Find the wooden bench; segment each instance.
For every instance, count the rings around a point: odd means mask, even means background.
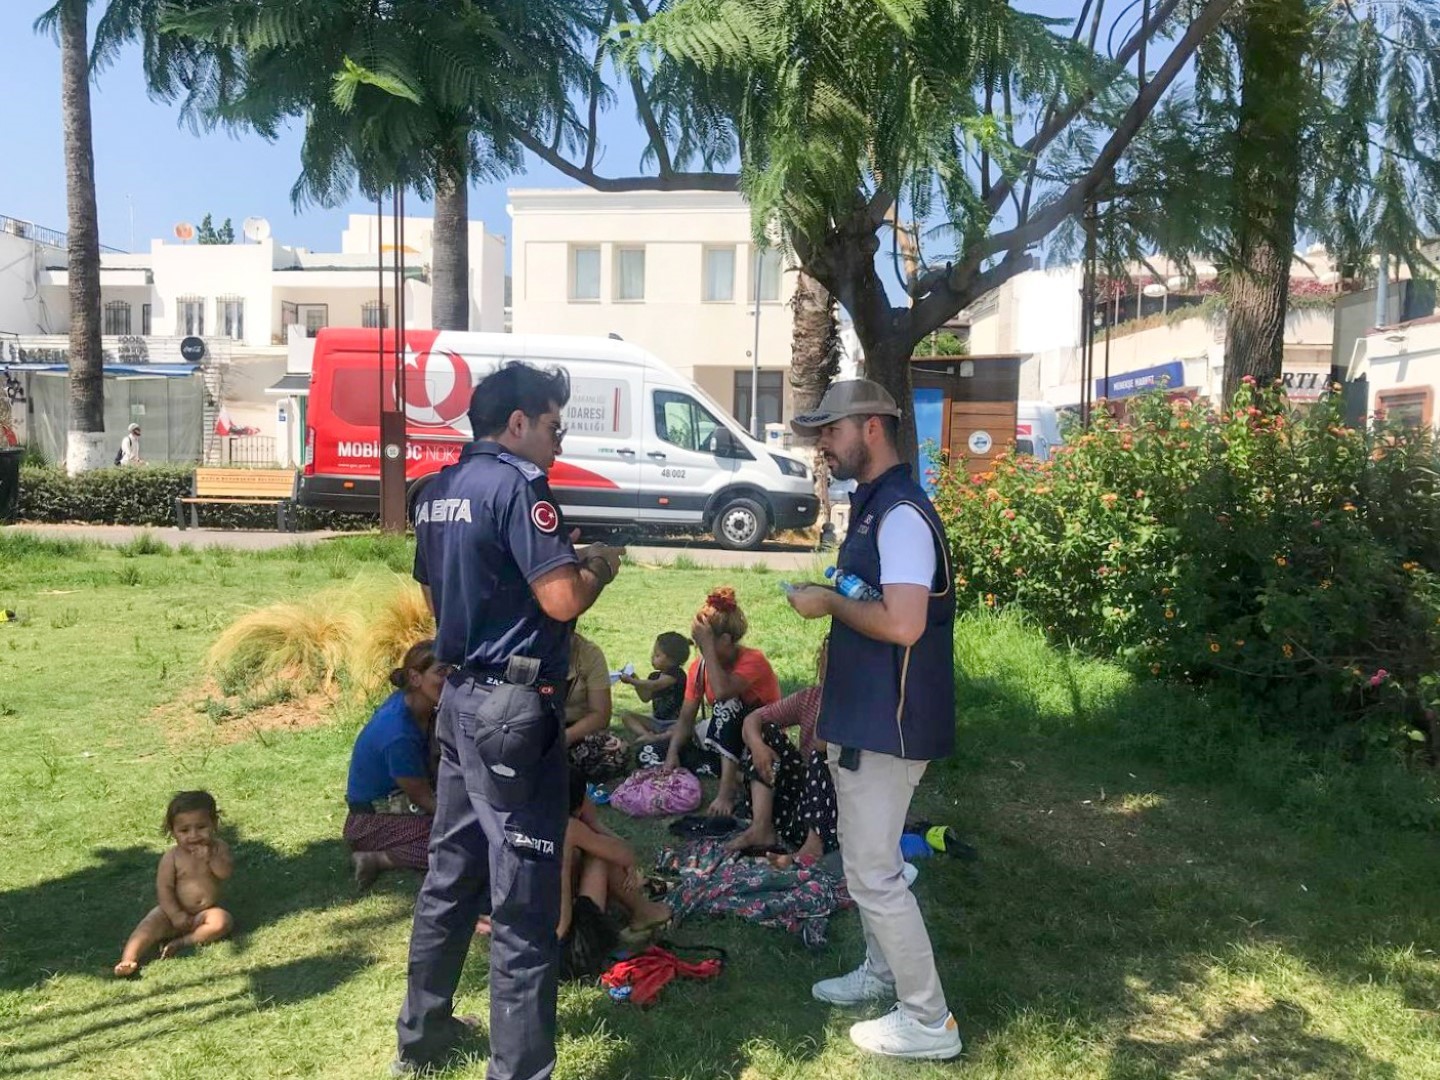
[[[189,505],[190,527],[199,528],[198,506],[202,504],[217,505],[273,504],[276,508],[277,530],[282,531],[296,531],[294,508],[297,474],[291,469],[260,469],[196,468],[192,482],[192,494],[187,497],[177,497],[174,504],[176,523],[181,530],[186,528],[184,508]]]

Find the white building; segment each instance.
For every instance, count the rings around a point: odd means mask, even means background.
[[[779,252],[754,245],[749,207],[738,194],[693,191],[671,192],[602,193],[586,190],[510,190],[509,197],[513,223],[512,312],[513,331],[602,336],[612,334],[645,347],[694,380],[747,426],[751,418],[751,382],[758,333],[760,424],[786,422],[793,414],[787,373],[791,352],[793,274],[785,272]]]
[[[1136,267],[1123,297],[1103,304],[1096,317],[1092,394],[1097,398],[1121,398],[1163,384],[1215,399],[1222,393],[1225,356],[1225,322],[1210,313],[1186,319],[1174,306],[1194,299],[1170,300],[1190,284],[1174,280],[1152,281],[1150,268]],[[1020,396],[1026,399],[1042,399],[1059,406],[1078,406],[1082,397],[1082,269],[1072,265],[1024,272],[977,301],[968,311],[971,323],[970,348],[974,354],[1017,353],[1023,355]],[[1286,320],[1284,370],[1292,381],[1291,400],[1317,396],[1329,373],[1335,314],[1327,306],[1292,310]],[[1292,281],[1321,283],[1333,276],[1322,253],[1310,252],[1292,265]],[[1214,268],[1197,267],[1200,282],[1214,281]],[[1107,353],[1110,382],[1105,384]]]
[[[1367,391],[1366,406],[1367,415],[1381,409],[1392,419],[1416,426],[1435,426],[1438,419],[1435,410],[1436,393],[1440,388],[1440,315],[1431,315],[1395,325],[1370,329],[1359,341],[1349,366],[1348,379],[1352,381],[1364,377]]]
[[[102,340],[107,364],[179,364],[181,339],[197,337],[205,341],[205,379],[212,404],[207,405],[204,437],[207,457],[213,451],[212,429],[221,413],[237,427],[258,429],[263,437],[276,436],[275,458],[288,464],[291,435],[279,418],[295,411],[269,389],[284,382],[284,396],[307,383],[314,335],[325,326],[372,327],[392,325],[394,307],[393,242],[389,220],[383,231],[371,215],[351,215],[338,252],[317,252],[276,242],[263,227],[251,241],[212,245],[153,240],[147,252],[101,251]],[[65,236],[21,220],[0,216],[0,362],[65,363],[70,319]],[[504,330],[506,242],[477,222],[470,222],[470,329],[496,331]],[[407,217],[404,223],[406,327],[431,327],[430,269],[433,257],[433,220]]]
[[[380,263],[390,264],[394,245],[387,232],[382,238],[373,217],[351,214],[340,252],[315,252],[282,244],[267,235],[255,241],[208,245],[153,240],[147,253],[102,253],[101,284],[105,336],[225,337],[245,348],[285,346],[290,326],[301,326],[307,338],[329,325],[356,327],[390,325],[394,304],[393,271],[387,270],[381,296]],[[481,223],[471,222],[471,329],[503,329],[505,247],[503,238],[487,233]],[[429,219],[407,219],[404,236],[406,261],[406,326],[423,329],[431,325],[429,280],[433,225]],[[63,259],[50,265],[40,283],[45,302],[43,316],[34,326],[0,328],[23,334],[68,332],[68,273]]]

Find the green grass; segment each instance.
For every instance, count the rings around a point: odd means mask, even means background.
[[[961,622],[960,752],[927,775],[916,810],[953,824],[983,852],[977,865],[929,859],[916,883],[968,1049],[958,1066],[898,1065],[861,1058],[844,1037],[851,1016],[813,1003],[808,984],[858,959],[856,917],[840,917],[828,952],[813,957],[780,933],[728,922],[687,925],[676,936],[729,947],[732,964],[719,983],[670,986],[656,1008],[640,1013],[579,985],[562,990],[559,1073],[566,1078],[843,1078],[1440,1077],[1440,906],[1435,899],[1436,839],[1392,823],[1433,803],[1433,788],[1392,768],[1325,769],[1251,735],[1236,704],[1201,700],[1184,689],[1137,683],[1114,667],[1053,651],[1017,619],[972,616]],[[232,707],[178,713],[173,703],[195,690],[205,649],[246,608],[408,568],[405,543],[363,538],[260,554],[157,551],[138,541],[125,552],[0,533],[0,604],[22,617],[0,631],[0,1077],[382,1077],[403,987],[414,876],[390,875],[368,896],[353,894],[340,832],[347,751],[366,710],[348,705],[317,727],[236,739]],[[217,794],[236,853],[236,939],[174,961],[156,962],[130,984],[108,977],[123,938],[152,901],[161,812],[171,791],[201,785]],[[644,661],[656,632],[685,629],[709,586],[734,583],[751,616],[753,642],[767,651],[788,687],[804,684],[821,628],[794,621],[771,573],[629,568],[582,624],[615,665]],[[473,953],[462,983],[461,1006],[484,1012],[486,961]],[[628,830],[649,846],[661,832],[648,826]],[[483,1077],[478,1056],[452,1075]]]

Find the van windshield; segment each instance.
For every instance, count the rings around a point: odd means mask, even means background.
[[[654,395],[655,422],[657,435],[663,440],[686,450],[700,451],[708,446],[711,437],[722,425],[709,411],[688,395],[670,391],[656,391]]]

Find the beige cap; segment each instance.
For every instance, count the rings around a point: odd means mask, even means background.
[[[868,379],[853,379],[833,382],[814,411],[796,416],[791,423],[792,429],[801,434],[807,434],[845,417],[886,415],[899,418],[902,414],[892,395],[879,384]]]

